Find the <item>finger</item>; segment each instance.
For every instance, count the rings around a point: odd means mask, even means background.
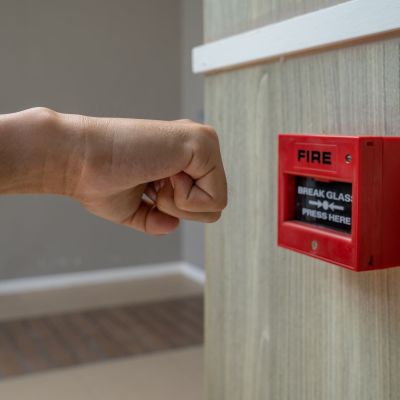
[[[156,202],[157,208],[163,212],[180,219],[183,219],[196,221],[209,223],[210,222],[214,222],[220,218],[221,212],[190,212],[183,210],[181,210],[176,206],[174,198],[174,190],[171,183],[167,180],[164,185],[160,190],[157,195],[157,200]]]
[[[137,230],[150,234],[157,235],[169,233],[176,229],[179,224],[179,219],[163,212],[153,205],[143,200],[142,201],[139,206],[129,219],[124,224],[127,225]]]
[[[198,179],[194,179],[188,173],[182,172],[172,177],[171,180],[174,188],[175,202],[179,209],[192,212],[214,212],[221,211],[226,207],[227,197],[227,188],[225,175],[223,169],[214,167]]]
[[[204,125],[193,135],[191,160],[182,172],[174,176],[171,180],[174,186],[175,192],[175,202],[178,208],[186,211],[199,212],[212,212],[223,210],[227,204],[227,184],[217,135],[213,128]]]

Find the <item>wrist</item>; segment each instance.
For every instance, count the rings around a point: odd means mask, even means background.
[[[81,136],[77,129],[71,128],[64,121],[64,115],[42,107],[30,109],[17,113],[0,116],[0,193],[31,193],[68,194],[74,188],[78,168],[80,168]]]

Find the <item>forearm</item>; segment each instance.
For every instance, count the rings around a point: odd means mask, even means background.
[[[188,163],[191,151],[183,151],[185,140],[173,122],[111,118],[99,118],[70,114],[62,114],[46,108],[33,108],[24,111],[0,116],[0,194],[13,193],[49,193],[67,195],[80,199],[88,194],[101,194],[104,190],[104,177],[110,180],[110,187],[117,180],[125,180],[127,187],[152,178],[158,179],[176,173]],[[108,178],[117,168],[121,172],[112,178]],[[102,187],[99,192],[93,186]]]
[[[25,111],[0,116],[0,194],[41,193],[68,194],[76,184],[76,180],[79,174],[83,149],[81,143],[83,139],[80,134],[72,125],[68,128],[63,127],[63,116],[45,108],[34,108]]]

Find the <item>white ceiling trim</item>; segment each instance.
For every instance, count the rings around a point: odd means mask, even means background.
[[[308,50],[316,49],[394,31],[400,29],[400,0],[354,0],[259,28],[203,45],[193,49],[192,58],[193,73],[207,73],[225,69],[235,68],[244,65],[284,56]]]

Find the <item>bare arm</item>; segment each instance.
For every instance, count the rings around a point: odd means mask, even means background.
[[[174,229],[182,218],[207,222],[217,221],[227,202],[227,186],[216,133],[212,128],[186,120],[180,121],[159,121],[112,118],[98,118],[63,114],[44,108],[35,108],[17,113],[0,116],[0,194],[15,193],[50,193],[70,196],[79,201],[91,212],[106,219],[152,234],[168,233]]]

